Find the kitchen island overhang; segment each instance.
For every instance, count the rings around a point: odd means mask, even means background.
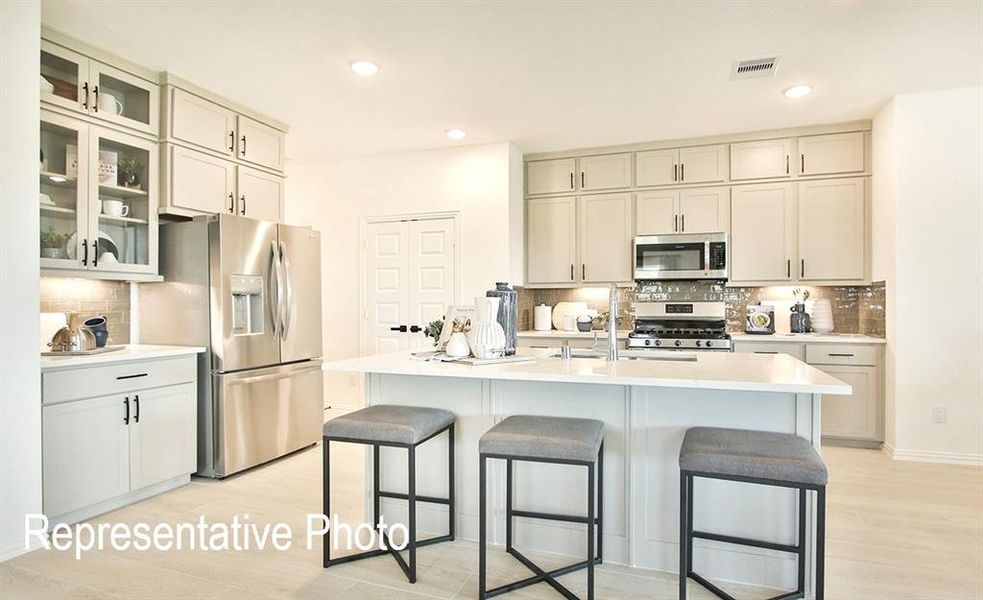
[[[699,425],[797,433],[819,448],[821,394],[850,395],[850,386],[790,356],[698,352],[694,361],[571,359],[552,358],[550,349],[520,349],[535,362],[475,366],[414,360],[407,351],[326,363],[325,371],[365,373],[365,403],[414,405],[449,409],[459,416],[456,440],[457,531],[461,539],[478,539],[478,438],[495,423],[512,414],[587,417],[605,421],[604,542],[605,562],[675,572],[678,566],[679,449],[685,429]],[[795,543],[796,506],[795,491],[724,481],[699,481],[694,520],[700,530],[785,543]],[[715,579],[785,589],[795,586],[796,566],[794,556],[765,549],[739,547],[709,540],[697,540],[693,557],[698,570]],[[586,478],[582,469],[530,464],[516,464],[515,508],[576,515],[585,513]],[[520,548],[583,556],[586,549],[582,525],[515,518],[515,542]],[[446,445],[436,443],[419,451],[418,494],[446,495]],[[505,465],[489,465],[489,523],[489,542],[504,544]],[[405,489],[405,453],[383,451],[381,481],[386,489]],[[441,533],[446,526],[446,507],[421,508],[418,518],[421,532]],[[404,501],[387,500],[382,507],[388,522],[406,518]],[[812,548],[813,498],[808,499],[809,541]],[[807,569],[811,587],[813,558],[809,551]],[[372,514],[366,494],[366,515]]]

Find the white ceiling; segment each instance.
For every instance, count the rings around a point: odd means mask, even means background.
[[[632,2],[277,2],[241,1],[159,2],[71,0],[43,2],[43,20],[48,25],[150,67],[170,71],[291,125],[288,159],[296,163],[380,153],[510,140],[525,152],[658,140],[869,118],[892,94],[980,84],[983,67],[982,3],[975,0],[944,2]],[[733,59],[783,55],[776,77],[735,82],[729,80]],[[357,78],[347,68],[348,59],[368,56],[382,65],[375,78]],[[780,91],[796,83],[811,83],[816,92],[798,102],[785,99]],[[462,127],[469,133],[465,142],[451,142],[442,133],[448,127]]]

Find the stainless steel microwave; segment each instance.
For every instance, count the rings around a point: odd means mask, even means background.
[[[706,234],[676,234],[645,236],[636,237],[634,243],[634,280],[639,281],[668,280],[726,280],[728,276],[728,262],[727,235],[723,233],[708,233]]]

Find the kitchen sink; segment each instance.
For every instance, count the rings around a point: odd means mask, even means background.
[[[623,361],[628,360],[637,360],[686,361],[697,361],[696,353],[692,352],[677,350],[633,350],[621,349],[619,352],[619,360]],[[571,358],[583,358],[607,360],[607,352],[588,349],[583,349],[573,348],[571,351]],[[562,353],[558,351],[548,355],[548,358],[562,358]]]

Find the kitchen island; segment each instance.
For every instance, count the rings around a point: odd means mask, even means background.
[[[622,360],[611,362],[595,358],[558,359],[547,349],[520,349],[532,362],[475,366],[414,360],[407,352],[371,356],[325,364],[326,371],[365,373],[365,404],[404,404],[449,409],[459,417],[456,434],[458,537],[478,539],[478,438],[494,424],[512,413],[592,418],[605,421],[604,486],[604,561],[673,572],[678,564],[678,451],[686,428],[696,425],[754,429],[794,433],[820,445],[820,396],[850,394],[850,386],[790,356],[707,352],[690,354],[693,360]],[[796,517],[794,491],[731,482],[698,480],[695,513],[698,529],[793,544]],[[796,568],[793,556],[764,549],[735,546],[707,540],[696,540],[694,559],[699,571],[713,578],[771,587],[794,587]],[[516,464],[515,506],[521,509],[584,515],[585,470],[556,465]],[[586,552],[582,525],[518,518],[514,537],[518,547],[572,555]],[[438,442],[419,448],[418,494],[446,497],[446,445]],[[505,464],[489,463],[489,541],[504,544]],[[405,491],[405,452],[386,448],[382,455],[381,483],[385,489]],[[419,505],[420,530],[437,533],[446,528],[445,506]],[[405,518],[404,502],[392,500],[382,505],[388,522]],[[808,512],[814,513],[811,497]]]

